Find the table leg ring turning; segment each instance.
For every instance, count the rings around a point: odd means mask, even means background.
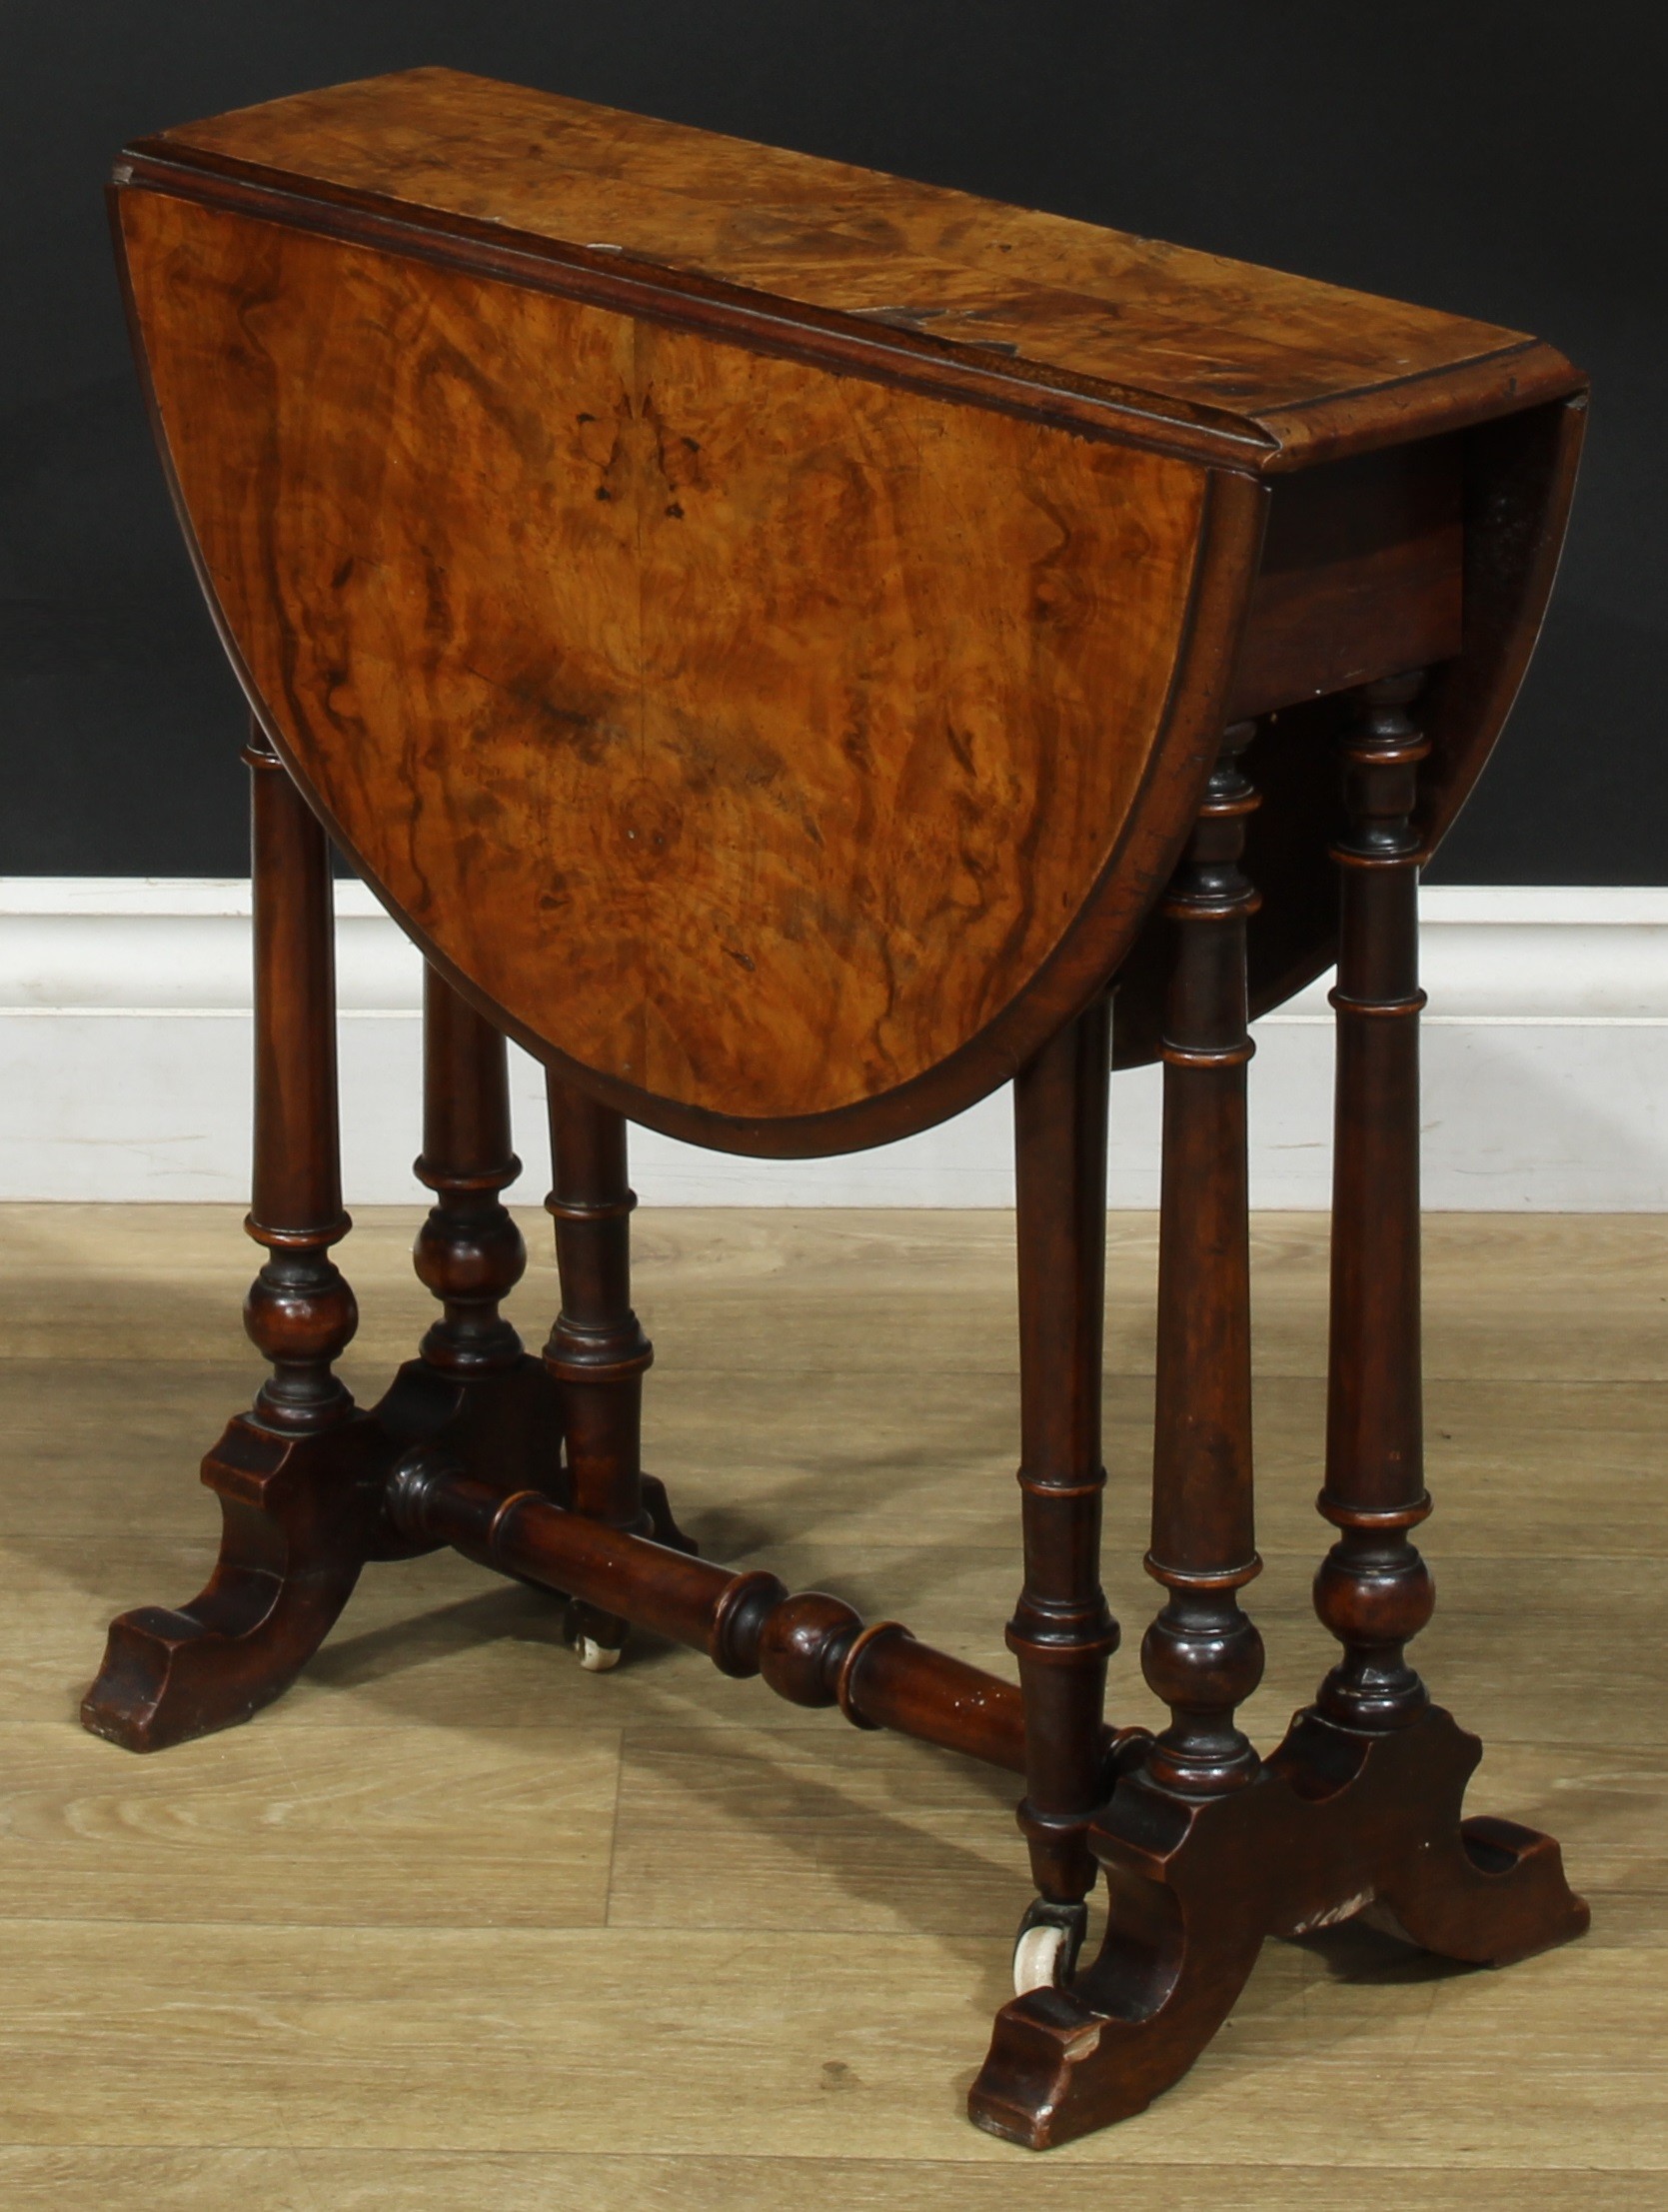
[[[1238,1596],[1257,1571],[1252,1500],[1246,1106],[1246,930],[1258,897],[1241,870],[1256,725],[1230,727],[1163,906],[1173,938],[1164,1035],[1164,1140],[1150,1570],[1167,1593],[1140,1650],[1143,1674],[1172,1716],[1160,1735],[1105,1722],[1105,1669],[1119,1639],[1099,1582],[1101,1369],[1110,998],[1101,995],[1027,1063],[1015,1085],[1024,1581],[1008,1631],[1017,1685],[922,1644],[900,1622],[865,1623],[844,1600],[700,1559],[640,1459],[642,1379],[653,1353],[631,1306],[625,1118],[552,1078],[553,1195],[564,1303],[542,1360],[531,1358],[497,1307],[524,1267],[521,1239],[498,1195],[514,1175],[502,1036],[430,975],[424,1178],[437,1193],[416,1260],[443,1313],[377,1408],[357,1409],[330,1366],[355,1325],[352,1295],[327,1252],[346,1230],[337,1174],[327,872],[323,839],[270,752],[254,745],[260,1035],[254,1235],[272,1253],[250,1297],[250,1327],[275,1373],[204,1464],[227,1523],[217,1575],[192,1606],[123,1615],[83,1712],[88,1727],[141,1750],[242,1720],[285,1687],[328,1629],[365,1561],[447,1546],[565,1598],[583,1659],[611,1664],[635,1622],[804,1707],[836,1707],[859,1729],[892,1728],[1015,1773],[1036,1893],[1014,1944],[1014,1988],[968,2102],[979,2126],[1039,2148],[1134,2113],[1184,2071],[1226,2015],[1266,1936],[1297,1933],[1375,1905],[1419,1944],[1457,1958],[1499,1963],[1575,1935],[1587,1922],[1550,1839],[1502,1820],[1462,1820],[1460,1802],[1481,1747],[1431,1701],[1403,1650],[1431,1613],[1431,1580],[1408,1533],[1428,1512],[1419,1444],[1414,793],[1425,746],[1410,717],[1417,677],[1369,685],[1344,739],[1346,827],[1335,848],[1342,887],[1330,1387],[1323,1513],[1339,1533],[1316,1578],[1316,1607],[1343,1654],[1277,1750],[1261,1760],[1233,1717],[1261,1676],[1262,1643]],[[1080,1957],[1096,1882],[1107,1900],[1098,1954]]]
[[[1342,889],[1330,1405],[1324,1512],[1341,1533],[1316,1580],[1316,1605],[1346,1653],[1271,1757],[1261,1762],[1231,1717],[1261,1676],[1261,1643],[1236,1594],[1256,1574],[1251,1498],[1244,926],[1257,901],[1238,864],[1254,792],[1237,765],[1255,731],[1230,729],[1190,847],[1165,902],[1176,932],[1166,1033],[1152,1571],[1171,1593],[1142,1646],[1143,1670],[1174,1719],[1101,1808],[1086,1839],[1106,1878],[1108,1923],[1098,1957],[1061,1987],[1032,1988],[1003,2009],[969,2105],[977,2124],[1030,2147],[1045,2147],[1135,2113],[1184,2072],[1229,2012],[1266,1936],[1296,1934],[1378,1904],[1420,1945],[1454,1958],[1499,1964],[1580,1934],[1589,1916],[1565,1883],[1555,1842],[1507,1822],[1461,1819],[1461,1798],[1482,1747],[1429,1700],[1400,1650],[1430,1615],[1430,1580],[1405,1532],[1427,1512],[1418,1446],[1417,1116],[1413,777],[1425,750],[1406,714],[1418,677],[1369,686],[1344,743],[1349,829],[1337,849]]]
[[[1005,2002],[967,2102],[979,2127],[1038,2149],[1136,2113],[1185,2072],[1230,2011],[1263,1944],[1373,1909],[1434,1953],[1497,1964],[1579,1935],[1588,1920],[1549,1837],[1462,1809],[1481,1746],[1434,1702],[1408,1655],[1435,1601],[1414,1533],[1429,1512],[1421,1445],[1417,880],[1494,746],[1550,595],[1585,422],[1586,380],[1541,342],[1411,307],[828,165],[754,146],[435,68],[260,105],[129,146],[112,178],[113,234],[159,451],[215,619],[252,710],[255,1090],[249,1333],[267,1372],[202,1462],[221,1514],[219,1559],[196,1598],[121,1614],[81,1713],[94,1733],[146,1753],[247,1720],[294,1682],[339,1618],[363,1569],[447,1547],[558,1599],[581,1666],[602,1673],[656,1634],[792,1702],[975,1758],[1012,1775],[1027,1875]],[[921,1136],[1009,1085],[1013,1101],[1019,1361],[1018,1580],[998,1675],[829,1594],[700,1557],[642,1452],[650,1341],[633,1303],[629,1127],[760,1160],[829,1157]],[[1314,1606],[1334,1659],[1275,1749],[1245,1731],[1265,1662],[1256,1612],[1247,1119],[1253,1026],[1337,958],[1327,1412]],[[422,1182],[432,1196],[414,1251],[433,1321],[376,1404],[358,1405],[336,1367],[355,1334],[338,1132],[331,840],[425,959]],[[1157,1062],[1164,1086],[1148,1570],[1158,1590],[1137,1663],[1164,1716],[1153,1730],[1107,1718],[1120,1632],[1102,1587],[1104,1286],[1111,1071]],[[528,1262],[514,1216],[509,1040],[545,1070],[560,1309],[537,1350],[504,1309]]]

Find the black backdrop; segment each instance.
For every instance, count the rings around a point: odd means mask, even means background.
[[[1486,318],[1550,338],[1591,372],[1597,388],[1583,481],[1554,615],[1495,766],[1438,864],[1445,881],[1668,883],[1668,747],[1661,732],[1668,533],[1663,330],[1668,248],[1660,165],[1668,38],[1660,6],[1514,0],[0,0],[0,130],[9,181],[0,288],[0,874],[243,874],[241,713],[179,546],[136,397],[110,266],[99,186],[124,139],[233,106],[382,70],[437,61],[994,195]]]

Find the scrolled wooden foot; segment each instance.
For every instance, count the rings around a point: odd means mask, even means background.
[[[998,2012],[989,2054],[969,2096],[970,2115],[982,2128],[1032,2148],[1047,2148],[1134,2114],[1184,2074],[1230,2012],[1266,1935],[1298,1936],[1375,1908],[1386,1911],[1409,1938],[1444,1957],[1501,1965],[1580,1935],[1589,1923],[1586,1905],[1567,1888],[1555,1842],[1507,1820],[1459,1817],[1466,1785],[1481,1748],[1443,1709],[1432,1707],[1394,1732],[1348,1729],[1313,1709],[1298,1714],[1284,1742],[1252,1780],[1226,1795],[1190,1797],[1155,1784],[1149,1772],[1121,1776],[1089,1839],[1106,1877],[1109,1924],[1097,1959],[1063,1986],[1034,1988]]]
[[[220,1558],[206,1588],[184,1608],[146,1606],[119,1616],[111,1625],[101,1671],[81,1707],[81,1722],[93,1733],[137,1752],[161,1749],[246,1720],[288,1688],[337,1620],[375,1543],[390,1447],[367,1416],[356,1415],[321,1433],[282,1435],[238,1415],[204,1463],[203,1478],[221,1497],[223,1528]]]
[[[1381,1901],[1390,1922],[1414,1944],[1441,1957],[1478,1965],[1505,1966],[1585,1934],[1592,1918],[1586,1901],[1571,1890],[1564,1874],[1560,1847],[1550,1835],[1502,1818],[1481,1816],[1463,1821],[1446,1847],[1432,1849],[1422,1862],[1384,1892]]]
[[[1568,1886],[1558,1843],[1550,1835],[1497,1816],[1459,1817],[1466,1782],[1481,1757],[1482,1744],[1438,1710],[1449,1743],[1440,1786],[1446,1801],[1423,1850],[1408,1855],[1385,1875],[1377,1891],[1376,1913],[1418,1947],[1451,1961],[1501,1967],[1557,1946],[1588,1931],[1590,1906]]]
[[[1262,1929],[1254,1913],[1247,1915],[1231,1875],[1248,1808],[1258,1808],[1269,1792],[1261,1777],[1230,1797],[1186,1801],[1136,1781],[1120,1785],[1105,1816],[1128,1822],[1130,1838],[1121,1846],[1098,1828],[1093,1842],[1106,1874],[1108,1926],[1099,1957],[1064,1986],[1040,1987],[1018,1995],[997,2014],[989,2054],[969,2094],[969,2115],[980,2128],[1032,2149],[1047,2149],[1135,2114],[1186,2072],[1230,2011],[1261,1949]]]
[[[203,1479],[222,1499],[221,1558],[206,1588],[184,1609],[142,1608],[113,1622],[101,1672],[82,1706],[82,1722],[93,1732],[138,1751],[161,1748],[244,1720],[287,1688],[334,1624],[377,1540],[389,1446],[332,1369],[358,1326],[355,1296],[330,1255],[351,1224],[342,1207],[338,1130],[332,890],[326,837],[258,727],[244,755],[252,771],[256,1036],[253,1203],[245,1227],[267,1254],[244,1305],[247,1331],[272,1368],[249,1414],[236,1416],[203,1463]]]

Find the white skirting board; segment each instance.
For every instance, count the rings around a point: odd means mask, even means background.
[[[241,1200],[247,1192],[250,1046],[249,884],[239,880],[0,879],[0,1197],[66,1200]],[[1483,889],[1423,892],[1425,1199],[1432,1208],[1668,1210],[1668,890]],[[1012,1201],[1009,1102],[1000,1093],[943,1127],[890,1147],[826,1160],[769,1162],[692,1149],[645,1130],[634,1136],[633,1178],[646,1203],[1007,1206]],[[349,1204],[423,1199],[409,1166],[420,1141],[420,960],[360,884],[337,888],[344,1180]],[[1328,1202],[1331,1042],[1324,983],[1259,1025],[1251,1081],[1252,1197],[1262,1207],[1320,1207]],[[1158,1075],[1148,1069],[1114,1080],[1110,1203],[1150,1207],[1158,1194]],[[512,1051],[517,1143],[528,1170],[512,1195],[533,1203],[545,1192],[548,1164],[539,1069]]]

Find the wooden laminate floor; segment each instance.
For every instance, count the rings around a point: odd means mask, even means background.
[[[1268,1948],[1230,2022],[1190,2078],[1141,2118],[1040,2159],[975,2133],[961,2116],[1027,1891],[1007,1779],[724,1680],[695,1655],[647,1644],[613,1676],[586,1676],[560,1646],[556,1607],[451,1555],[372,1570],[308,1678],[252,1726],[143,1760],[81,1734],[73,1717],[114,1609],[192,1594],[212,1559],[216,1513],[194,1464],[257,1375],[238,1317],[252,1255],[229,1208],[0,1207],[0,2206],[269,2212],[773,2212],[784,2203],[942,2212],[1114,2202],[1120,2212],[1668,2206],[1668,1223],[1649,1217],[1437,1216],[1428,1224],[1427,1387],[1438,1618],[1417,1649],[1439,1696],[1489,1743],[1471,1803],[1553,1829],[1595,1916],[1584,1942],[1498,1974],[1448,1969],[1363,1930]],[[708,1553],[830,1588],[994,1668],[1017,1576],[1011,1222],[998,1213],[707,1212],[639,1216],[639,1300],[660,1352],[650,1383],[649,1457]],[[1313,1512],[1323,1411],[1324,1219],[1292,1214],[1257,1221],[1259,1514],[1267,1572],[1249,1594],[1270,1658],[1246,1724],[1266,1746],[1329,1661],[1306,1591],[1324,1533]],[[1107,1590],[1127,1632],[1111,1690],[1117,1719],[1150,1718],[1135,1653],[1156,1593],[1140,1571],[1151,1348],[1151,1221],[1113,1217]],[[428,1318],[406,1258],[411,1215],[370,1214],[341,1253],[365,1314],[348,1379],[371,1397]],[[539,1215],[526,1224],[537,1258],[514,1309],[541,1336],[555,1292]]]

